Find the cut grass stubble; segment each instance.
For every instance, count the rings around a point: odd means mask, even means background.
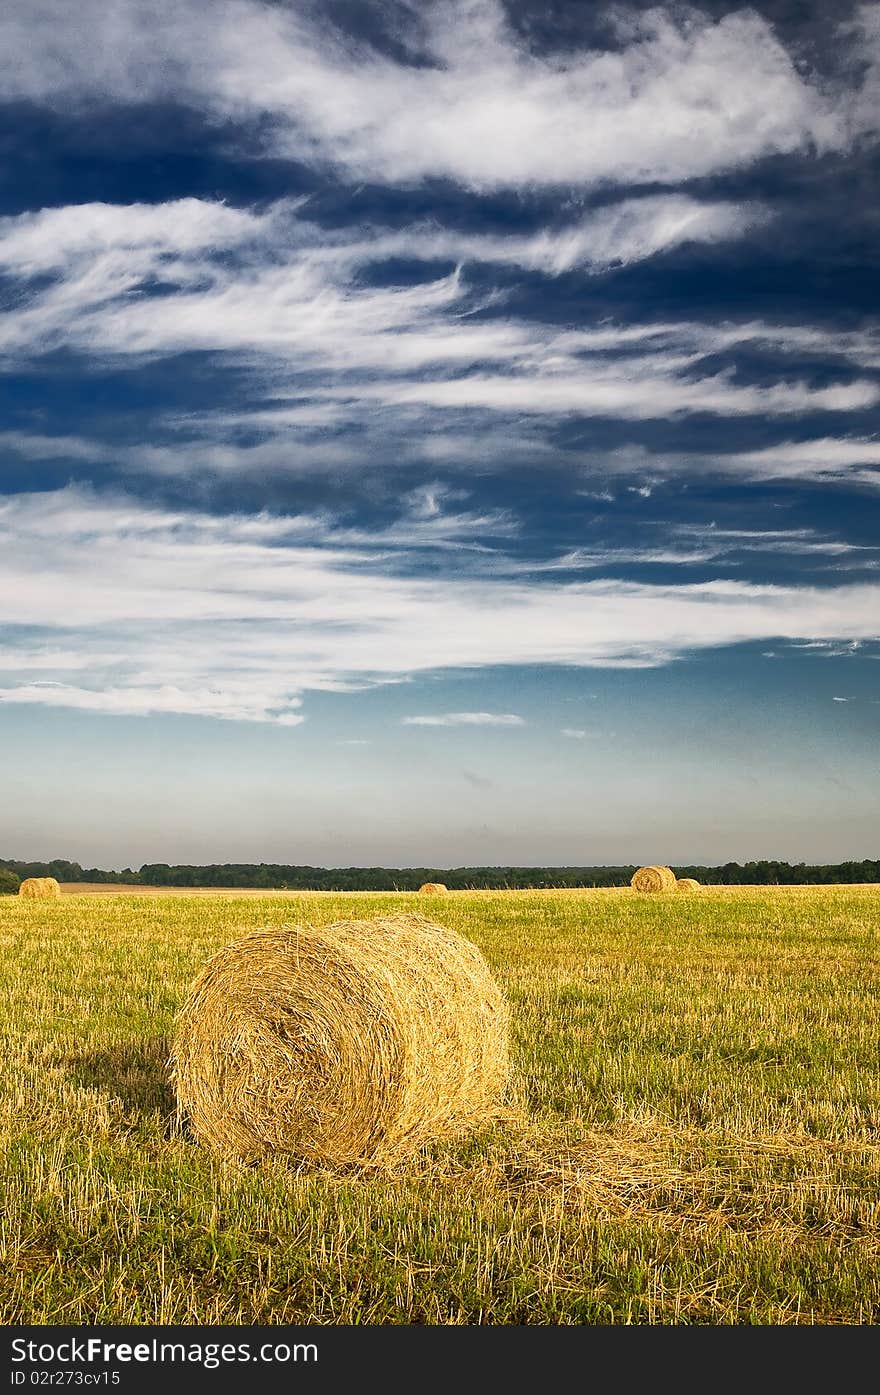
[[[858,888],[702,889],[700,896],[642,897],[629,891],[462,893],[444,899],[443,922],[478,943],[513,1007],[517,1099],[508,1117],[467,1141],[435,1145],[404,1165],[358,1173],[266,1160],[251,1168],[216,1161],[176,1127],[166,1067],[168,1032],[191,981],[212,953],[253,925],[295,920],[315,924],[417,909],[416,896],[114,897],[0,902],[0,959],[6,988],[0,1036],[7,1066],[0,1084],[4,1210],[0,1227],[0,1318],[7,1323],[683,1323],[876,1322],[880,1316],[880,1112],[877,932],[880,889]]]

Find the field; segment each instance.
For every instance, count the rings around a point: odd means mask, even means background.
[[[436,899],[409,895],[71,895],[46,904],[0,897],[0,1043],[4,1064],[0,1086],[0,1319],[4,1323],[840,1324],[880,1321],[880,1035],[878,947],[880,887],[707,890],[692,896],[640,897],[629,891],[458,893]],[[281,1160],[251,1169],[216,1163],[176,1128],[165,1070],[167,1032],[190,979],[211,952],[247,926],[298,920],[317,922],[418,908],[478,942],[511,1000],[515,1022],[516,1080],[506,1117],[469,1141],[440,1146],[397,1173],[301,1172]]]

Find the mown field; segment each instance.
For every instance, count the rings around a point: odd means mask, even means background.
[[[876,1323],[880,1318],[880,983],[878,964],[879,887],[708,890],[694,896],[640,897],[630,891],[459,893],[436,899],[399,894],[162,896],[74,895],[50,904],[0,897],[0,1169],[0,1322],[12,1323],[493,1323]],[[396,1174],[299,1171],[283,1160],[249,1169],[216,1163],[176,1128],[165,1069],[167,1033],[190,980],[209,954],[246,927],[300,920],[318,923],[396,910],[420,910],[463,932],[482,947],[511,1000],[515,1027],[516,1082],[507,1116],[471,1140],[436,1148]]]

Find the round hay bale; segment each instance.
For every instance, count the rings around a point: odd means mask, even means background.
[[[18,895],[27,898],[49,898],[53,899],[61,897],[61,890],[58,881],[52,877],[31,877],[23,880],[19,886]]]
[[[701,888],[701,884],[696,880],[692,878],[680,878],[676,880],[675,891],[687,893],[692,892]]]
[[[386,1162],[410,1155],[428,1140],[460,1134],[485,1121],[501,1094],[509,1073],[508,1009],[482,955],[471,942],[419,915],[340,922],[327,927],[285,926],[254,931],[221,950],[199,974],[175,1023],[171,1063],[179,1114],[187,1116],[197,1140],[218,1155],[250,1161],[275,1152],[322,1164]]]
[[[665,866],[652,865],[638,869],[631,879],[631,887],[640,892],[658,893],[671,890],[675,887],[676,879],[671,869]]]
[[[419,887],[419,894],[441,894],[449,892],[447,886],[444,884],[432,882],[426,882]]]

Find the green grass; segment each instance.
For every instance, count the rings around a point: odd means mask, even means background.
[[[0,1319],[5,1323],[876,1323],[880,1318],[880,978],[877,960],[880,887],[710,890],[695,896],[640,897],[628,892],[462,893],[436,899],[403,895],[68,897],[54,904],[0,898],[0,1049],[4,1065],[0,1087]],[[438,1147],[393,1175],[298,1171],[283,1160],[250,1169],[216,1162],[175,1130],[164,1064],[168,1029],[191,979],[210,952],[247,926],[298,919],[318,923],[396,908],[432,913],[482,946],[513,1005],[517,1075],[510,1117],[468,1141]]]

